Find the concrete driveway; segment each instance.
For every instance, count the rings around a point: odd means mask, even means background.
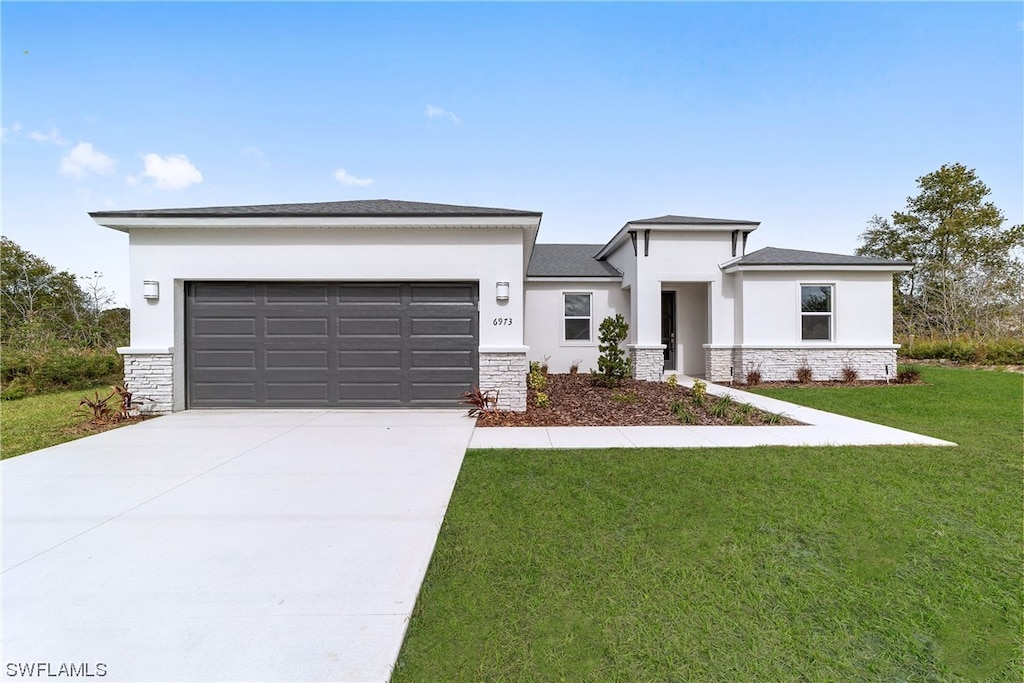
[[[108,681],[387,681],[398,653],[474,425],[463,411],[192,411],[166,416],[2,462],[2,663],[5,677],[14,680],[91,673]]]

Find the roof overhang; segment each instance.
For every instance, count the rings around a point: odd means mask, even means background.
[[[642,230],[654,232],[724,232],[728,233],[735,232],[750,233],[757,229],[760,224],[759,222],[737,222],[726,223],[709,223],[705,224],[695,223],[660,223],[628,222],[609,240],[595,256],[596,260],[602,260],[613,252],[629,239],[629,232]]]
[[[735,263],[726,263],[719,266],[724,273],[733,273],[739,271],[770,272],[838,271],[861,272],[906,272],[913,269],[913,264],[905,263],[860,265],[848,264],[755,264],[742,265]]]

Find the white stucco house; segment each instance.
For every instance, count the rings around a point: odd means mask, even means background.
[[[565,372],[575,362],[584,373],[597,365],[599,323],[618,312],[628,319],[635,378],[660,381],[667,372],[703,377],[714,382],[743,382],[748,372],[757,368],[765,380],[793,378],[797,366],[808,365],[818,379],[836,378],[847,365],[865,379],[892,377],[896,371],[896,347],[892,337],[892,275],[912,268],[912,263],[769,247],[747,252],[748,240],[758,222],[669,215],[628,222],[604,244],[537,244],[542,214],[538,212],[386,200],[91,212],[97,224],[128,233],[131,282],[131,346],[123,348],[126,381],[154,413],[206,407],[453,406],[471,384],[498,391],[502,408],[525,410],[528,361],[547,358],[552,372]]]

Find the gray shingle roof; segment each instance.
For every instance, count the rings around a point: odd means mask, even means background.
[[[621,277],[621,273],[607,262],[595,260],[594,256],[604,245],[584,244],[536,244],[527,271],[528,277]]]
[[[818,252],[770,247],[766,247],[750,253],[730,265],[750,266],[765,265],[800,266],[834,266],[913,265],[913,262]]]
[[[290,217],[323,216],[344,217],[434,216],[457,217],[541,216],[540,212],[523,211],[519,210],[378,199],[330,202],[182,208],[90,212],[93,218],[116,217]]]
[[[688,225],[760,225],[755,221],[738,220],[672,215],[663,215],[665,216],[628,221],[633,224],[665,224]]]

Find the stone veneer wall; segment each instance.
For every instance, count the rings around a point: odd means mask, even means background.
[[[842,379],[842,372],[846,366],[856,370],[860,380],[884,380],[896,376],[897,352],[895,348],[870,349],[854,348],[814,348],[788,347],[784,348],[737,348],[735,352],[736,382],[745,383],[747,373],[753,370],[760,370],[763,381],[795,381],[797,368],[805,365],[812,370],[814,380],[822,381]]]
[[[634,379],[648,381],[662,381],[664,372],[664,346],[646,347],[633,345],[629,345],[632,375]]]
[[[731,373],[734,366],[734,350],[732,347],[724,348],[706,347],[705,348],[705,380],[712,382],[728,382],[732,381],[732,377]]]
[[[151,352],[122,352],[124,363],[124,379],[126,387],[133,393],[135,398],[140,400],[140,412],[147,414],[170,413],[173,409],[173,353]]]
[[[841,379],[844,367],[850,367],[856,370],[860,380],[882,380],[895,377],[896,373],[897,352],[895,348],[831,348],[794,346],[790,347],[756,348],[733,347],[719,348],[706,348],[706,380],[714,382],[730,382],[745,383],[747,373],[754,370],[760,371],[763,381],[794,381],[798,367],[805,365],[813,371],[813,380],[824,381]],[[730,368],[734,368],[734,376],[730,376]]]
[[[526,411],[527,388],[526,379],[528,371],[528,365],[525,352],[480,352],[479,357],[479,386],[481,390],[496,390],[498,395],[498,409],[516,412]]]

